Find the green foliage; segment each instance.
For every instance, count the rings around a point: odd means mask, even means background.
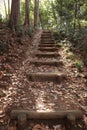
[[[0,14],[0,22],[2,22],[2,14]]]
[[[78,70],[79,71],[81,72],[84,65],[82,61],[78,60],[76,60],[74,64],[73,63],[74,67],[76,67]]]
[[[77,62],[74,63],[74,66],[79,69],[83,66],[82,65],[81,63],[77,61]]]
[[[66,58],[74,61],[76,57],[75,56],[73,53],[69,53],[67,57]],[[69,52],[69,50],[66,50],[66,52]]]
[[[69,39],[74,39],[74,41],[79,41],[83,39],[83,35],[85,35],[85,33],[81,30],[87,28],[87,0],[42,0],[38,2],[40,3],[39,10],[39,25],[38,25],[40,29],[52,29],[59,33],[58,34],[59,38],[63,40],[64,39],[66,35]],[[34,20],[34,1],[32,0],[30,0],[30,27],[29,31],[28,31],[31,36],[33,28]],[[20,19],[21,17],[21,23],[19,24],[23,25],[24,24],[25,14],[25,0],[21,1],[21,11],[20,9],[21,14]],[[19,29],[19,31],[22,35],[23,30],[20,26]],[[0,21],[2,21],[2,15],[0,15]],[[57,34],[55,37],[57,38]]]

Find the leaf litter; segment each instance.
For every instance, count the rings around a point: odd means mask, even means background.
[[[79,70],[74,67],[72,67],[73,61],[68,61],[67,56],[67,54],[64,48],[59,48],[61,49],[57,51],[60,53],[61,57],[56,58],[56,60],[61,60],[64,64],[63,68],[61,65],[60,70],[63,72],[67,71],[66,72],[66,76],[68,77],[66,81],[61,83],[62,84],[58,84],[51,82],[43,82],[45,83],[38,82],[34,82],[28,81],[27,77],[26,79],[26,74],[28,71],[33,72],[50,72],[59,71],[59,68],[57,67],[44,66],[38,67],[37,68],[33,65],[29,64],[31,60],[41,59],[42,61],[47,60],[47,61],[51,60],[55,60],[55,58],[49,58],[50,59],[44,58],[36,58],[34,54],[38,51],[37,50],[40,39],[41,32],[38,32],[33,38],[33,39],[30,44],[29,37],[25,37],[20,40],[23,42],[25,42],[20,45],[18,41],[16,36],[10,33],[9,37],[12,37],[4,39],[10,43],[9,49],[9,53],[2,56],[0,56],[0,62],[1,60],[0,69],[2,70],[0,73],[0,84],[2,83],[3,84],[1,88],[0,87],[0,92],[6,94],[1,94],[0,101],[0,105],[2,109],[5,113],[9,113],[12,109],[23,109],[39,111],[52,111],[59,110],[80,109],[84,106],[87,106],[87,93],[85,81],[84,77],[85,73],[85,69],[83,73],[78,72],[78,71]],[[39,129],[49,130],[50,129],[48,125],[43,127],[42,126],[41,124],[34,124],[32,130],[38,130],[37,126],[41,127]],[[56,125],[51,129],[56,130],[63,130],[66,128],[62,128],[61,125]],[[25,50],[26,54],[22,54]],[[12,130],[16,129],[16,127],[10,129],[12,129]],[[3,41],[2,37],[0,40]],[[30,129],[29,127],[25,130]],[[86,117],[84,120],[85,120],[86,123]],[[14,44],[16,41],[16,45]],[[14,48],[14,52],[13,50],[12,48]],[[29,42],[28,43],[28,44],[25,43]],[[28,46],[28,51],[27,49]]]

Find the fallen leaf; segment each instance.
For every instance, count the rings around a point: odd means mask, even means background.
[[[32,130],[46,130],[40,125],[38,124],[34,126]]]
[[[16,126],[12,126],[7,129],[9,130],[17,130],[17,127]]]

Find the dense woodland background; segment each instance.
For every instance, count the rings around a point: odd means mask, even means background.
[[[84,58],[84,63],[87,64],[87,53],[86,55],[87,49],[87,37],[86,39],[87,33],[87,1],[85,0],[61,0],[37,0],[12,0],[5,1],[7,0],[3,0],[1,1],[4,8],[4,12],[2,13],[1,11],[0,16],[0,22],[4,23],[10,28],[21,34],[29,34],[29,36],[32,36],[32,32],[33,34],[34,30],[41,29],[49,29],[54,31],[56,33],[54,33],[56,40],[67,39],[71,42],[73,47],[80,50],[80,53],[81,51]]]

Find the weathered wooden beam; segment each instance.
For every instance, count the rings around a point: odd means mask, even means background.
[[[57,66],[63,66],[63,62],[61,61],[44,61],[40,60],[42,61],[38,60],[40,61],[37,60],[35,61],[31,61],[31,63],[36,65],[39,66],[44,65]]]
[[[53,41],[40,41],[40,44],[55,44],[55,42]]]
[[[39,44],[39,47],[58,47],[57,44]]]
[[[39,82],[50,81],[60,83],[62,83],[60,82],[66,80],[67,76],[66,78],[66,75],[59,73],[42,73],[44,72],[40,73],[39,72],[37,73],[30,73],[26,74],[26,75],[28,79],[28,80],[33,81],[41,81]]]
[[[17,117],[18,121],[18,129],[23,130],[26,128],[27,122],[27,115],[24,113],[19,113]]]
[[[49,39],[51,40],[47,39],[41,39],[40,43],[43,44],[55,44],[55,40]]]
[[[36,53],[36,56],[39,57],[49,57],[47,58],[52,57],[59,57],[60,55],[59,54],[55,52],[51,52],[45,53],[39,52],[41,53]]]
[[[10,118],[13,119],[17,119],[18,117],[18,115],[23,114],[21,115],[25,114],[27,117],[27,119],[49,119],[47,120],[52,119],[61,119],[69,117],[68,115],[70,115],[76,119],[74,120],[82,118],[82,112],[78,110],[68,110],[62,111],[48,112],[39,112],[24,110],[12,110],[10,114]],[[70,118],[71,120],[71,117]]]
[[[41,35],[41,39],[45,39],[43,38],[48,39],[53,37],[50,35]]]
[[[43,51],[54,52],[58,51],[58,48],[54,47],[39,47],[38,50]]]

